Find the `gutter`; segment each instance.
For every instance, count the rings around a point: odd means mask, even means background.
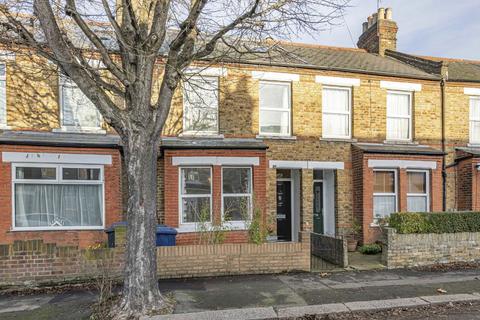
[[[446,196],[447,197],[447,184],[446,161],[446,157],[445,124],[445,118],[446,114],[445,109],[445,86],[446,82],[444,76],[440,82],[441,90],[441,115],[442,113],[441,120],[441,147],[444,154],[442,158],[443,158],[442,165],[442,209],[445,213],[447,204]]]

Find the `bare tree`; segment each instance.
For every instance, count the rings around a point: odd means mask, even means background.
[[[128,185],[126,265],[122,301],[116,313],[118,317],[143,315],[166,307],[158,286],[155,242],[156,208],[157,204],[156,185],[157,156],[161,141],[160,136],[170,109],[172,98],[181,81],[187,79],[186,68],[193,62],[203,62],[202,66],[237,59],[246,54],[258,54],[258,44],[272,37],[281,39],[300,32],[316,32],[342,15],[348,0],[117,0],[115,4],[110,0],[0,0],[0,41],[5,48],[20,48],[47,59],[67,75],[96,106],[107,124],[117,132],[122,140]],[[92,57],[101,62],[101,67],[95,66],[90,61]],[[270,45],[261,52],[268,57]]]

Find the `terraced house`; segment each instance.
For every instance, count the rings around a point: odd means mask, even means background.
[[[178,229],[177,245],[196,243],[201,232],[200,224],[209,227],[221,225],[227,229],[226,243],[247,242],[246,222],[257,213],[278,241],[295,242],[309,241],[310,232],[338,236],[357,237],[363,243],[375,242],[379,236],[379,222],[394,211],[479,210],[480,201],[480,62],[413,56],[396,51],[397,24],[393,21],[391,9],[380,9],[364,23],[357,49],[269,41],[269,49],[280,54],[263,58],[264,48],[258,48],[258,55],[242,60],[233,59],[212,65],[201,62],[191,68],[192,76],[177,93],[164,133],[157,175],[159,180],[159,222]],[[0,245],[18,240],[42,239],[46,242],[86,246],[106,238],[104,228],[123,220],[122,146],[116,134],[104,125],[96,107],[87,100],[73,82],[22,52],[3,50],[0,67]],[[352,231],[356,222],[362,231],[354,235]]]

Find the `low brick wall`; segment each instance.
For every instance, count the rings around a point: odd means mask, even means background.
[[[480,233],[457,233],[435,234],[398,234],[395,229],[387,228],[385,234],[382,256],[383,262],[389,269],[398,268],[433,265],[460,262],[475,262],[480,261]]]
[[[158,247],[158,272],[159,278],[176,278],[209,276],[278,273],[292,271],[310,271],[310,242],[303,243],[267,243],[259,245],[253,244],[192,245],[186,246],[164,247]],[[58,246],[54,244],[47,244],[40,240],[30,240],[28,241],[17,241],[13,244],[0,245],[0,286],[19,285],[35,285],[76,281],[84,281],[92,278],[107,270],[110,275],[121,276],[124,263],[124,247],[108,249],[91,250],[68,246]]]

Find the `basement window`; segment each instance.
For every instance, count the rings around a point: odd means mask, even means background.
[[[57,230],[80,229],[102,229],[104,225],[104,183],[102,166],[38,164],[12,164],[14,203],[14,230]]]

